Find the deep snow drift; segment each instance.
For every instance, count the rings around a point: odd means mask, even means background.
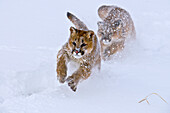
[[[0,113],[69,113],[67,112],[76,113],[170,113],[170,105],[165,103],[158,97],[154,95],[150,96],[148,100],[151,105],[149,105],[145,102],[137,103],[142,99],[149,94],[155,92],[159,94],[170,104],[170,68],[170,33],[170,9],[168,0],[158,1],[160,0],[143,0],[139,1],[129,0],[118,0],[114,1],[108,0],[80,1],[81,0],[70,1],[64,0],[60,1],[50,0],[31,0],[27,1],[15,0],[0,0],[0,7],[0,81]],[[133,45],[128,45],[122,53],[121,53],[111,61],[106,62],[102,62],[102,68],[100,73],[95,73],[88,79],[79,84],[77,92],[75,93],[71,91],[67,84],[62,85],[57,82],[55,69],[56,67],[56,56],[57,52],[68,39],[69,35],[69,27],[74,25],[66,18],[66,12],[69,11],[79,17],[88,27],[96,32],[97,30],[97,21],[100,20],[97,14],[97,8],[103,4],[115,4],[127,10],[131,15],[135,25],[136,26],[137,38]]]

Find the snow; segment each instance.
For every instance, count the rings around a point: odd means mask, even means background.
[[[170,113],[170,106],[162,101],[158,96],[153,95],[148,98],[150,105],[148,105],[145,101],[139,104],[138,102],[151,93],[157,93],[163,97],[170,104],[170,69],[169,71],[170,63],[170,33],[169,35],[170,27],[170,6],[169,8],[170,1],[166,0],[141,0],[137,1],[133,0],[104,0],[82,1],[78,0],[70,1],[64,0],[60,1],[52,0],[14,0],[0,0],[0,7],[0,62],[0,113],[85,113]],[[113,4],[126,9],[131,15],[135,25],[136,26],[137,38],[133,45],[127,45],[124,51],[118,54],[112,61],[102,62],[102,70],[98,73],[94,72],[90,78],[80,83],[76,93],[72,92],[67,85],[58,83],[55,70],[56,68],[56,55],[58,51],[68,39],[69,35],[69,27],[74,25],[66,18],[66,12],[69,11],[77,16],[91,29],[97,32],[97,23],[100,19],[97,14],[97,8],[103,4]]]

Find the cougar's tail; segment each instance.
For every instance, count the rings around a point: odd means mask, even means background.
[[[115,6],[111,6],[101,5],[103,6],[99,7],[98,12],[99,17],[103,20],[108,16],[110,12],[113,8]]]
[[[70,21],[74,24],[77,29],[82,30],[88,30],[87,26],[80,20],[74,15],[68,12],[67,11],[67,16]]]

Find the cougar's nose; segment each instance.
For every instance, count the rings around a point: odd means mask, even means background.
[[[80,49],[78,48],[77,47],[74,51],[74,52],[77,56],[80,52]]]
[[[78,54],[78,50],[75,50],[75,53]]]

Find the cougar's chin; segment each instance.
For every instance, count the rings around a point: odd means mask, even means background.
[[[82,55],[78,56],[80,55],[74,55],[73,54],[74,58],[78,59],[82,58]]]
[[[82,53],[80,52],[75,52],[77,51],[73,52],[73,57],[77,59],[78,59],[83,57],[84,53],[82,56]]]

